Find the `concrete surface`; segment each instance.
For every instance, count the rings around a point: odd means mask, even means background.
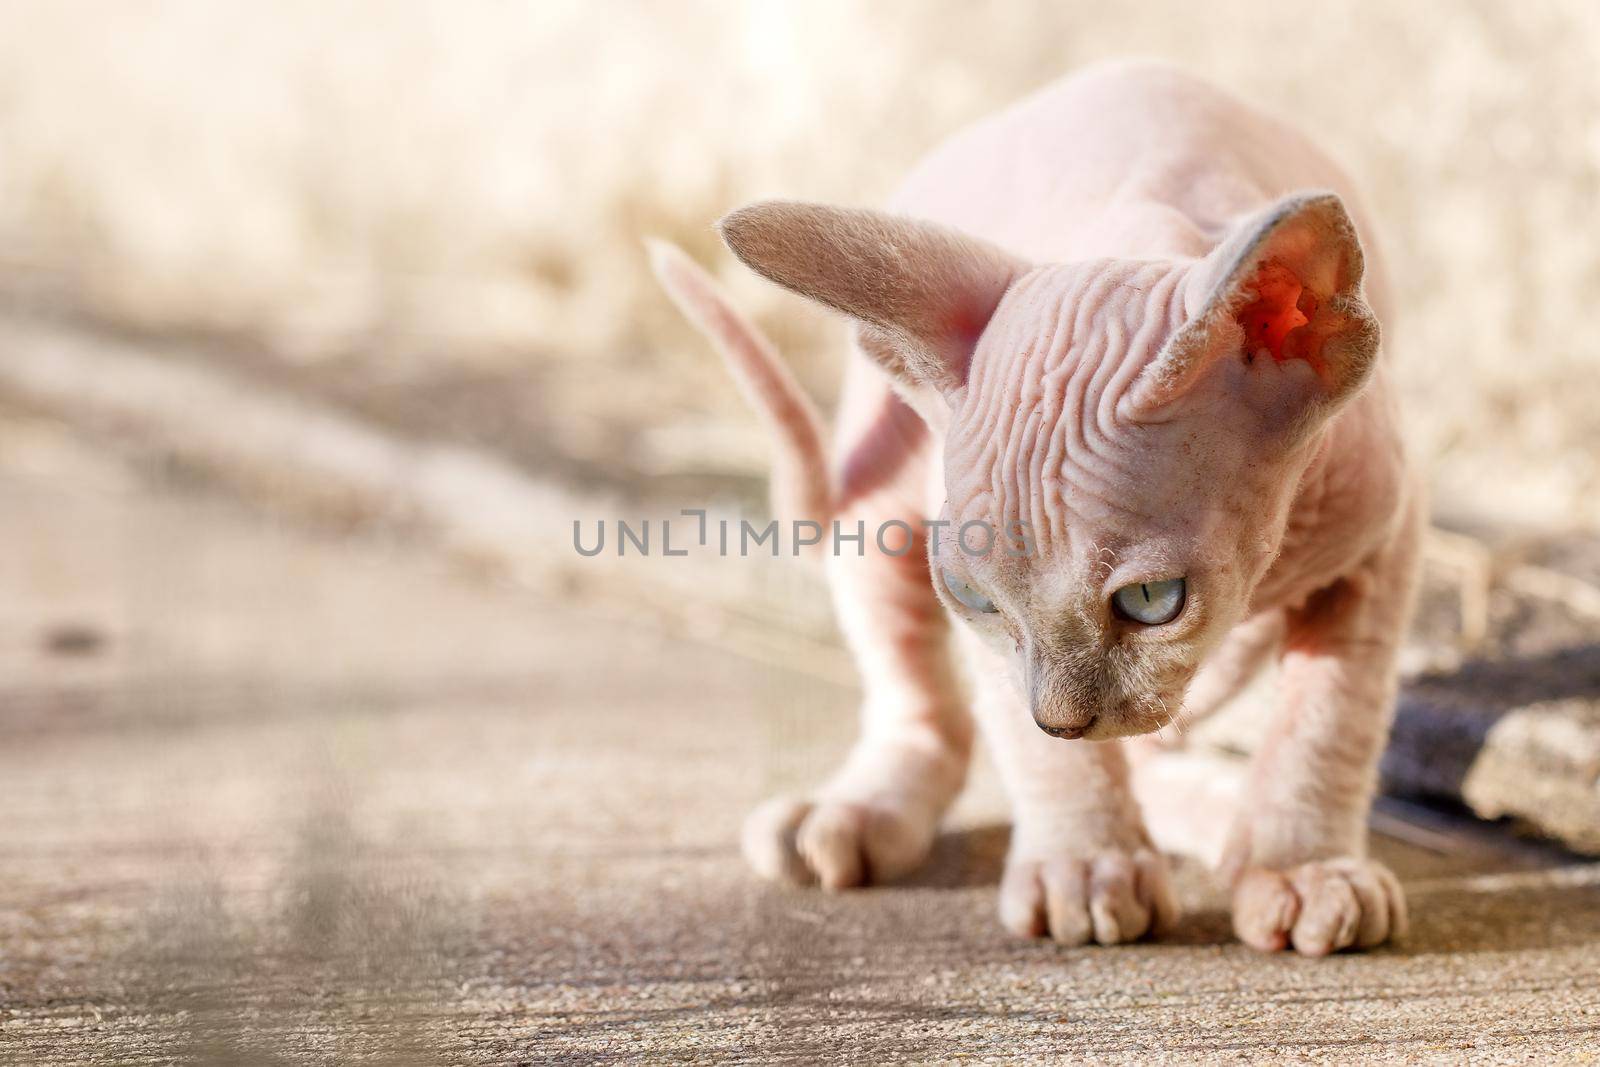
[[[1600,865],[1545,869],[1548,858],[1486,838],[1394,824],[1412,844],[1379,840],[1412,892],[1414,935],[1396,950],[1317,961],[1257,955],[1230,943],[1219,897],[1200,871],[1183,871],[1190,916],[1165,944],[1068,951],[1006,938],[992,913],[1006,830],[994,779],[983,767],[929,868],[906,885],[836,896],[756,885],[733,847],[739,819],[764,794],[810,782],[828,767],[851,731],[849,690],[637,624],[473,579],[403,545],[311,534],[121,468],[44,422],[5,412],[0,423],[0,937],[0,1060],[13,1063],[472,1063],[724,1061],[1197,1061],[1593,1062],[1600,1047]]]

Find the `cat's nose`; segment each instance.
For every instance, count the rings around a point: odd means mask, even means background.
[[[1061,726],[1049,724],[1035,716],[1035,722],[1043,732],[1053,737],[1071,740],[1080,739],[1094,723],[1096,716],[1091,715],[1080,724]]]
[[[1089,691],[1084,685],[1074,685],[1070,674],[1051,667],[1042,656],[1030,649],[1026,664],[1026,685],[1030,712],[1037,726],[1049,736],[1070,740],[1083,737],[1094,723],[1102,709],[1098,693]]]

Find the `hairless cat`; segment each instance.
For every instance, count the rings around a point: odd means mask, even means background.
[[[1369,224],[1343,173],[1296,131],[1189,75],[1151,63],[1122,63],[1081,72],[958,134],[922,160],[882,212],[773,200],[738,209],[719,223],[726,244],[753,271],[856,322],[831,465],[816,412],[765,340],[701,270],[669,245],[653,245],[654,268],[675,301],[713,340],[775,435],[774,504],[781,514],[818,521],[905,522],[914,552],[835,553],[826,560],[836,610],[865,682],[859,739],[839,770],[806,797],[769,800],[746,821],[743,851],[760,874],[840,888],[893,879],[919,865],[968,770],[976,718],[999,766],[1016,818],[999,894],[1000,919],[1010,931],[1069,944],[1125,942],[1167,929],[1178,917],[1167,868],[1133,792],[1134,766],[1165,725],[1191,723],[1226,701],[1271,656],[1279,659],[1275,711],[1237,803],[1200,808],[1175,793],[1187,821],[1224,828],[1220,869],[1231,885],[1234,931],[1252,947],[1313,955],[1377,945],[1403,933],[1406,903],[1394,875],[1366,854],[1366,820],[1395,696],[1397,652],[1413,599],[1423,503],[1403,450],[1393,387],[1379,345],[1390,299]],[[1028,535],[1025,553],[1004,536],[980,554],[954,543],[958,527],[976,521]],[[947,652],[953,627],[970,684],[964,686]]]

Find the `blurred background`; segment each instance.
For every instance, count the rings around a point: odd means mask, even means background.
[[[817,780],[850,737],[853,677],[816,578],[796,564],[577,558],[571,522],[763,512],[766,442],[713,355],[650,280],[640,239],[673,239],[720,276],[826,405],[844,357],[841,325],[736,268],[710,224],[757,196],[879,204],[920,155],[961,126],[1090,61],[1138,54],[1174,61],[1288,118],[1332,151],[1368,192],[1402,311],[1385,329],[1413,440],[1433,489],[1436,530],[1400,726],[1424,738],[1386,769],[1405,788],[1595,849],[1600,762],[1600,352],[1586,316],[1600,298],[1600,7],[1590,2],[1362,2],[1305,8],[1254,2],[1056,3],[488,0],[5,0],[0,3],[0,538],[0,798],[17,814],[0,832],[0,1037],[21,1037],[31,1062],[74,1062],[105,1040],[150,1057],[178,1042],[201,1061],[297,1052],[495,1059],[515,1045],[596,1055],[623,1031],[736,1050],[757,1008],[785,989],[791,1025],[828,991],[792,981],[782,954],[823,952],[810,921],[752,894],[733,849],[739,818],[758,797]],[[972,926],[977,944],[1003,833],[945,857],[962,874],[905,908]],[[1004,821],[991,781],[956,822]],[[253,1004],[257,1037],[202,1026]],[[1447,759],[1427,739],[1442,716],[1457,740]],[[743,917],[726,931],[691,932],[710,913]],[[709,996],[729,1009],[713,1019],[688,1010]],[[847,971],[859,946],[833,946]]]
[[[161,337],[202,337],[248,351],[227,356],[442,434],[474,438],[540,468],[635,487],[660,476],[761,477],[762,444],[715,361],[677,319],[648,278],[638,240],[649,233],[679,241],[724,276],[822,397],[832,393],[841,352],[833,324],[736,271],[709,226],[734,205],[769,194],[866,205],[881,202],[917,157],[960,126],[1093,59],[1134,54],[1173,60],[1293,120],[1327,146],[1369,191],[1402,299],[1390,346],[1442,512],[1522,523],[1594,524],[1599,516],[1600,381],[1585,316],[1600,289],[1594,206],[1600,198],[1600,13],[1592,3],[1354,3],[1322,11],[1312,25],[1295,8],[1244,2],[1214,4],[1202,18],[1187,4],[775,3],[386,3],[10,0],[0,10],[0,285],[13,305]]]

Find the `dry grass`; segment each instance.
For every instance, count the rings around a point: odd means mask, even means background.
[[[617,458],[648,469],[745,470],[761,465],[761,440],[717,367],[649,284],[636,238],[644,232],[671,236],[722,268],[820,392],[829,391],[837,350],[833,325],[734,272],[712,242],[708,222],[738,201],[769,193],[870,204],[929,146],[960,124],[1088,60],[1137,52],[1176,60],[1311,127],[1364,182],[1384,224],[1406,315],[1392,332],[1419,444],[1431,460],[1441,513],[1537,524],[1600,523],[1600,394],[1586,314],[1600,298],[1600,8],[1591,3],[1375,2],[1305,8],[1257,3],[971,5],[939,0],[878,3],[454,3],[419,0],[231,0],[14,0],[0,8],[0,278],[23,300],[54,296],[98,317],[159,330],[215,330],[262,339],[282,360],[368,364],[373,375],[403,375],[439,365],[524,366],[538,379],[548,432],[563,451],[596,461],[618,447],[611,427],[647,425]]]

